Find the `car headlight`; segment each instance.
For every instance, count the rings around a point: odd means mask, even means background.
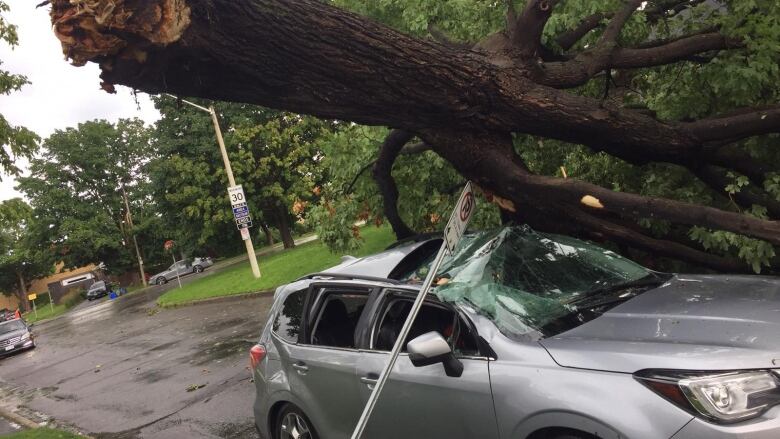
[[[733,423],[757,417],[772,406],[780,404],[780,370],[763,370],[720,372],[706,372],[659,370],[646,370],[635,373],[635,378],[657,393],[685,410],[714,422],[723,423]]]
[[[31,336],[29,332],[28,332],[24,334],[23,334],[21,338],[22,341],[30,339]]]

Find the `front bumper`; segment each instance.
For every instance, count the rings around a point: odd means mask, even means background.
[[[34,341],[31,339],[25,341],[21,341],[15,344],[7,345],[0,348],[0,356],[8,355],[17,352],[34,347]]]
[[[672,439],[699,439],[703,438],[712,439],[776,439],[780,438],[780,406],[776,406],[761,416],[752,420],[735,424],[723,425],[710,423],[698,418],[695,418],[673,436]]]

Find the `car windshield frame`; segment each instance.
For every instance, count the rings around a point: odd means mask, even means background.
[[[16,320],[12,320],[0,323],[0,336],[21,330],[26,330],[27,328],[25,324],[21,320],[17,319]],[[10,327],[12,329],[5,330]]]
[[[431,290],[442,301],[463,304],[492,321],[504,335],[514,339],[537,339],[550,336],[582,323],[585,319],[566,325],[557,324],[557,320],[571,317],[601,295],[614,295],[624,283],[627,287],[639,281],[643,286],[632,291],[631,296],[625,295],[626,300],[664,281],[665,276],[654,276],[655,272],[592,243],[561,235],[539,233],[526,226],[511,226],[496,230],[469,234],[465,236],[453,255],[446,257],[437,274],[438,285]],[[412,282],[424,278],[431,263],[427,262],[405,280]],[[619,304],[618,299],[609,301],[610,307]],[[602,306],[606,311],[606,303],[596,300]]]

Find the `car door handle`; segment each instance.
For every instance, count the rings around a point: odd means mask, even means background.
[[[297,363],[292,364],[292,367],[297,370],[299,374],[305,374],[309,369],[309,368],[305,363],[301,362],[297,362]]]
[[[360,378],[360,382],[365,384],[367,385],[369,389],[373,390],[374,385],[376,384],[378,380],[378,376],[375,374],[368,374],[370,375],[366,376]]]

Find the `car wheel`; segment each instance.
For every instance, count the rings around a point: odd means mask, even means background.
[[[319,438],[311,423],[304,413],[297,407],[291,404],[284,407],[279,413],[275,424],[274,439],[317,439]]]
[[[193,269],[194,273],[201,273],[203,271],[203,267],[199,265],[195,265]]]
[[[163,284],[167,283],[167,279],[166,279],[163,277],[159,278],[156,283],[158,284],[156,285],[165,285]]]

